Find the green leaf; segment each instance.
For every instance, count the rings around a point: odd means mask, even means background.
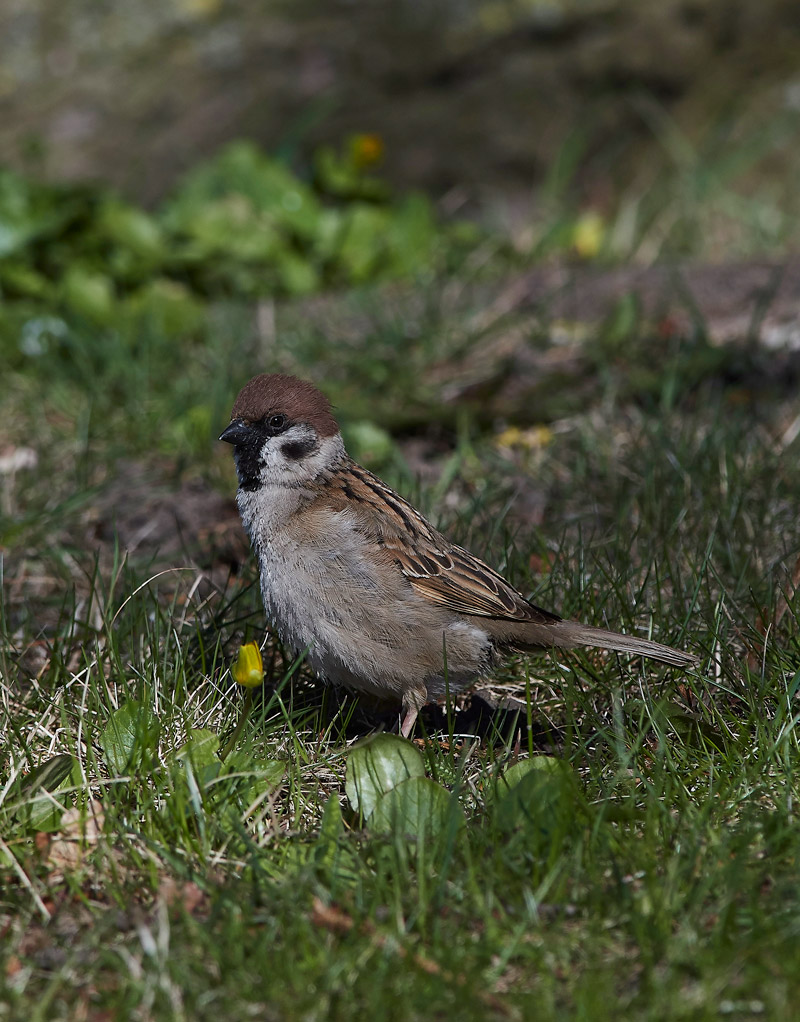
[[[419,840],[440,835],[449,824],[459,828],[465,822],[463,812],[454,797],[443,787],[429,778],[418,776],[402,782],[380,798],[369,821],[370,828],[377,830],[413,836]]]
[[[412,194],[394,207],[392,217],[387,229],[386,239],[389,252],[389,268],[392,273],[402,276],[418,273],[421,266],[426,266],[430,263],[437,236],[437,226],[434,219],[431,203],[426,197],[418,194]]]
[[[59,754],[45,761],[37,766],[27,775],[21,779],[19,794],[23,797],[27,794],[33,795],[40,789],[53,792],[63,783],[70,774],[77,760],[69,754]]]
[[[49,235],[58,236],[76,216],[84,205],[77,190],[67,187],[35,184],[10,171],[0,169],[0,258],[16,255],[23,255],[32,242]]]
[[[101,236],[129,250],[147,262],[155,264],[163,259],[166,249],[162,229],[158,222],[142,210],[112,198],[102,204],[97,215],[97,227]]]
[[[282,163],[267,156],[250,142],[235,142],[223,149],[217,157],[193,170],[183,181],[166,214],[166,222],[169,227],[185,230],[212,205],[232,199],[242,207],[247,207],[260,222],[273,224],[282,232],[289,232],[301,238],[313,238],[321,211],[319,200],[307,185],[298,178]],[[243,224],[244,233],[254,225]]]
[[[385,430],[372,422],[360,420],[349,424],[342,429],[343,436],[347,450],[355,460],[362,464],[366,463],[369,467],[385,465],[391,458],[395,450],[394,442],[390,434]]]
[[[233,798],[237,806],[237,812],[245,810],[262,795],[273,792],[280,787],[286,772],[286,762],[282,760],[256,759],[246,752],[233,752],[226,758],[218,779],[208,786],[215,800],[223,801]]]
[[[246,792],[244,801],[251,802],[255,800],[257,796],[265,792],[272,792],[279,788],[284,778],[286,771],[286,762],[279,760],[262,760],[252,769],[253,780]]]
[[[308,260],[286,249],[281,254],[276,263],[276,270],[279,281],[285,291],[291,295],[301,295],[310,293],[319,288],[320,282],[316,269]]]
[[[128,297],[123,306],[124,313],[139,326],[143,323],[149,323],[157,333],[172,337],[177,337],[194,332],[202,323],[204,312],[202,305],[183,284],[163,278],[155,278]]]
[[[570,767],[555,758],[540,756],[516,764],[502,775],[498,784],[495,818],[498,827],[505,833],[521,828],[543,835],[549,835],[569,823],[581,810],[575,776]]]
[[[599,331],[596,342],[599,346],[602,359],[618,357],[634,336],[640,316],[640,300],[635,294],[631,293],[621,297],[615,304]]]
[[[187,740],[175,753],[175,759],[179,761],[186,759],[190,761],[196,772],[204,767],[220,762],[217,755],[219,747],[219,736],[209,729],[200,728],[191,730]]]
[[[357,203],[349,207],[343,222],[343,231],[339,239],[338,258],[348,280],[353,283],[358,283],[368,280],[379,273],[386,249],[386,237],[390,222],[390,215],[386,210],[361,203]]]
[[[325,193],[344,199],[363,199],[373,202],[384,202],[390,198],[390,187],[380,178],[364,172],[364,165],[353,159],[352,151],[340,155],[332,146],[321,146],[314,152],[314,176],[318,188]]]
[[[99,325],[108,325],[112,322],[115,312],[115,298],[113,281],[106,274],[95,272],[76,265],[67,272],[61,284],[62,296],[67,307],[73,312]]]
[[[121,775],[137,765],[145,752],[153,751],[158,739],[159,725],[150,708],[137,701],[129,701],[113,713],[99,739],[106,763],[113,774]]]
[[[245,196],[231,195],[207,203],[197,210],[183,223],[175,225],[193,241],[193,255],[204,260],[221,257],[253,262],[263,262],[275,259],[280,255],[284,245],[281,235],[270,218],[259,213]]]
[[[556,757],[544,756],[534,756],[528,759],[520,760],[506,768],[498,778],[498,794],[501,794],[512,788],[521,782],[523,778],[533,771],[556,771],[561,769],[560,761]]]
[[[424,776],[424,767],[422,757],[412,744],[396,735],[379,734],[354,748],[348,759],[346,774],[346,794],[353,808],[365,818],[369,817],[380,798],[399,784],[411,778]]]
[[[17,791],[11,793],[11,797],[19,803],[19,818],[30,828],[37,831],[57,829],[64,810],[63,795],[56,799],[59,805],[55,805],[53,799],[60,788],[80,782],[80,765],[75,757],[67,754],[59,754],[40,764],[20,781]]]
[[[5,295],[29,297],[39,299],[46,299],[52,288],[47,278],[30,267],[21,263],[0,262],[0,284]]]

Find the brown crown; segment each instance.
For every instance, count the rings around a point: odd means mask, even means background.
[[[292,422],[305,422],[312,426],[321,437],[331,436],[340,431],[332,412],[330,402],[313,384],[293,376],[278,374],[261,374],[250,380],[240,391],[235,401],[231,415],[232,419],[240,418],[249,421],[258,421],[273,414],[284,413]]]

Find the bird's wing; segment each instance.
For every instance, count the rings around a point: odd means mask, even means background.
[[[332,509],[346,511],[354,516],[356,527],[372,540],[395,565],[419,595],[455,613],[521,622],[547,623],[561,620],[558,616],[531,604],[499,574],[467,550],[451,543],[428,523],[418,511],[371,473],[351,461],[346,472],[334,477],[328,485],[326,502]]]
[[[519,621],[557,620],[557,616],[535,607],[487,565],[468,551],[455,545],[447,545],[446,549],[397,553],[398,564],[416,591],[433,602],[458,613]]]

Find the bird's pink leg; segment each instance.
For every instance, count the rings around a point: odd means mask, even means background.
[[[409,738],[419,712],[417,708],[410,708],[404,715],[400,729],[401,737]]]
[[[403,708],[405,712],[400,729],[401,736],[409,738],[421,708],[427,700],[427,692],[425,688],[417,690],[415,689],[406,692],[403,697]]]

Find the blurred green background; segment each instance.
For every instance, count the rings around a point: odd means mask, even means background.
[[[728,173],[747,174],[747,164],[770,158],[746,184],[770,181],[775,208],[795,209],[796,198],[787,186],[797,157],[780,139],[799,104],[797,6],[788,0],[766,0],[757,4],[725,0],[443,0],[428,4],[382,0],[370,4],[216,0],[135,1],[125,5],[76,0],[57,5],[35,0],[5,4],[0,14],[0,162],[41,171],[53,180],[103,180],[148,205],[164,199],[181,175],[230,140],[246,137],[287,160],[307,160],[320,144],[336,145],[353,132],[379,132],[387,146],[385,172],[392,185],[497,210],[515,224],[536,187],[559,176],[576,177],[581,199],[603,207],[634,186],[642,193],[669,165],[717,164],[732,141],[748,137],[749,153]],[[779,228],[764,214],[765,238]]]
[[[707,341],[748,340],[756,320],[785,347],[785,317],[798,288],[758,269],[798,247],[800,28],[793,3],[643,2],[612,0],[437,3],[235,3],[216,0],[98,5],[74,3],[4,5],[0,17],[0,365],[5,378],[4,419],[12,423],[29,387],[48,396],[91,441],[98,421],[133,452],[160,446],[204,460],[230,397],[249,374],[269,366],[323,377],[344,414],[380,426],[417,428],[429,415],[453,428],[463,406],[500,430],[504,420],[543,423],[583,405],[598,359],[629,363],[629,391],[658,391],[664,361],[678,344],[688,383],[732,365],[735,379],[745,376],[753,354],[708,349]],[[680,267],[682,278],[613,276],[613,267]],[[736,262],[744,267],[738,276],[699,277],[686,266]],[[553,338],[575,356],[545,367]],[[600,331],[603,350],[585,342]],[[135,417],[125,394],[136,389]]]

